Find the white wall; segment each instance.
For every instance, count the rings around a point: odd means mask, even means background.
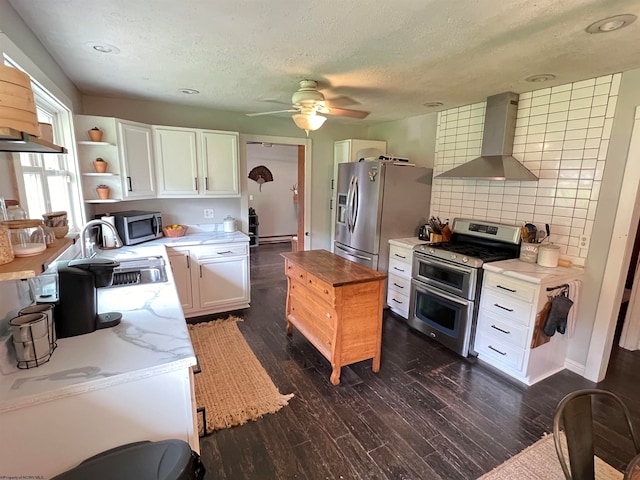
[[[387,141],[387,154],[394,156],[407,158],[418,166],[432,168],[434,164],[437,117],[437,113],[430,113],[397,121],[387,122],[372,126],[368,130],[368,138],[383,139]]]
[[[273,145],[267,148],[260,144],[248,144],[247,149],[247,172],[261,165],[267,167],[273,176],[273,181],[262,184],[262,189],[258,183],[250,179],[248,181],[247,193],[254,198],[249,197],[249,206],[254,208],[259,218],[259,237],[294,235],[297,231],[297,205],[293,200],[292,186],[297,185],[297,147],[289,145]]]

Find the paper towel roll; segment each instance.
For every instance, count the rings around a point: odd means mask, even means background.
[[[102,238],[102,244],[103,248],[115,248],[115,237],[112,231],[107,227],[103,225],[101,228]],[[115,216],[104,216],[100,219],[114,226],[115,229]]]

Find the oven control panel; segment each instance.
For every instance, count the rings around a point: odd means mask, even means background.
[[[498,227],[496,226],[481,224],[476,223],[473,223],[469,224],[469,231],[478,232],[487,234],[492,235],[497,235],[498,231]]]

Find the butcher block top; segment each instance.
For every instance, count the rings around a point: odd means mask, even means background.
[[[299,266],[304,270],[314,275],[323,281],[335,287],[351,284],[360,283],[385,279],[387,275],[360,264],[351,261],[325,250],[311,250],[299,252],[283,253],[281,255],[291,262]]]

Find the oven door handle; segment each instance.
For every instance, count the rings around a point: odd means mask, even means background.
[[[474,268],[472,267],[467,267],[458,265],[444,261],[432,257],[422,256],[424,255],[416,255],[416,259],[421,263],[432,265],[440,266],[444,268],[457,271],[463,273],[469,273],[473,272]]]
[[[461,297],[458,297],[454,295],[451,295],[439,289],[433,288],[418,281],[413,280],[413,284],[417,292],[418,291],[423,291],[440,297],[450,301],[459,305],[467,306],[473,303],[473,302]]]

